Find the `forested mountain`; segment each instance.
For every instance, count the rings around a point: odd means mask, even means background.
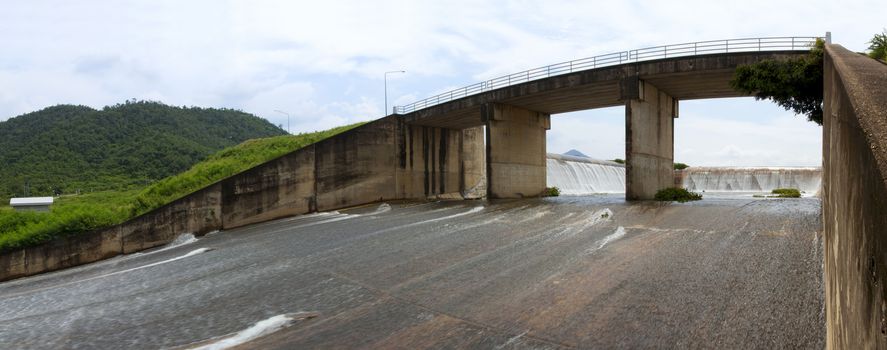
[[[129,101],[97,110],[84,106],[60,105],[15,117],[0,123],[0,198],[24,195],[27,189],[30,195],[50,195],[57,189],[64,193],[129,188],[181,172],[219,150],[238,144],[248,139],[284,135],[285,131],[263,119],[237,110],[170,106],[158,102]]]

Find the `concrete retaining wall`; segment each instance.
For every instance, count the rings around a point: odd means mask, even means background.
[[[826,298],[827,346],[832,349],[887,349],[887,236],[887,89],[887,66],[836,45],[827,45],[824,66],[825,78],[824,91],[825,95],[823,137],[823,187],[824,265]]]
[[[59,238],[46,244],[4,253],[0,257],[0,281],[61,269],[167,244],[183,233],[192,233],[198,236],[216,230],[227,229],[278,218],[318,211],[323,211],[393,199],[454,198],[470,198],[477,193],[470,191],[484,177],[483,137],[479,129],[456,130],[406,125],[399,117],[391,116],[377,120],[290,153],[220,181],[185,197],[114,227],[87,234]]]

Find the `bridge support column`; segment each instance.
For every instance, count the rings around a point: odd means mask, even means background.
[[[502,104],[487,104],[482,109],[482,117],[486,125],[487,193],[489,198],[514,198],[537,197],[543,193],[546,187],[546,132],[550,127],[550,118],[548,114]]]
[[[624,81],[622,94],[625,100],[626,112],[626,199],[631,200],[653,199],[658,190],[674,186],[673,158],[674,154],[674,127],[673,118],[677,117],[678,108],[677,100],[650,84],[635,78]]]

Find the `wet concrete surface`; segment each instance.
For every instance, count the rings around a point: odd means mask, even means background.
[[[545,349],[576,348],[823,348],[825,335],[823,302],[820,200],[813,198],[790,199],[710,198],[687,204],[625,203],[621,196],[592,196],[491,202],[473,201],[378,205],[280,220],[212,234],[175,248],[125,256],[90,265],[0,284],[0,348],[151,349],[203,345],[280,314],[309,312],[313,315],[238,348],[481,348]]]

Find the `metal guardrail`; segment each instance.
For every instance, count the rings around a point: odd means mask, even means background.
[[[398,114],[405,114],[446,102],[495,89],[546,78],[586,70],[629,63],[659,59],[721,53],[747,52],[808,50],[812,48],[819,37],[769,37],[765,38],[753,38],[718,40],[651,47],[627,51],[618,52],[569,61],[532,69],[484,81],[446,92],[406,105],[393,107],[393,113]]]

